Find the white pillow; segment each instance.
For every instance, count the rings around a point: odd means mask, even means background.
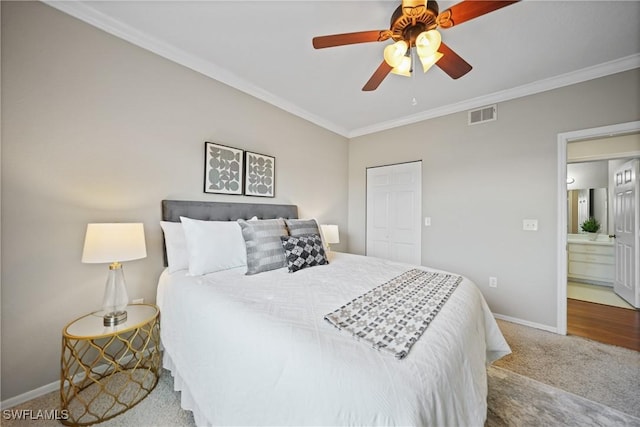
[[[184,270],[188,269],[189,265],[187,246],[182,224],[179,222],[175,222],[161,221],[160,224],[163,231],[167,256],[168,268],[169,272],[173,273],[180,270]]]
[[[188,264],[189,274],[195,276],[247,265],[245,244],[239,224],[234,221],[208,221],[196,220],[185,217],[181,217],[188,253]]]

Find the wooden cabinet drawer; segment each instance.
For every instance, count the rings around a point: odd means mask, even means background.
[[[569,261],[579,261],[584,262],[605,264],[614,265],[615,261],[613,254],[609,255],[603,255],[587,253],[583,253],[569,252]]]
[[[614,265],[590,263],[586,262],[570,261],[569,264],[569,276],[588,278],[591,278],[596,280],[613,281],[614,275]]]
[[[581,253],[596,254],[613,256],[614,252],[613,245],[605,245],[583,244],[579,244],[573,243],[568,246],[569,253]]]

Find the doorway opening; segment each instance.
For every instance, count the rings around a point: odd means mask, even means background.
[[[637,199],[624,202],[623,198],[636,199],[630,182],[624,189],[612,180],[627,168],[637,169],[637,159],[626,157],[619,159],[593,161],[577,163],[572,162],[572,156],[581,142],[568,143],[567,183],[569,188],[567,198],[568,213],[567,334],[584,337],[596,341],[640,351],[640,313],[631,303],[638,305],[635,294],[637,287],[634,270],[638,262],[636,245],[632,242],[628,249],[629,256],[625,257],[625,247],[636,227],[632,226],[625,234],[624,228],[632,223],[624,220],[634,218],[640,204]],[[635,134],[586,142],[598,142],[604,150],[610,149],[614,152],[620,138],[633,139],[640,147],[640,134]]]
[[[576,156],[584,153],[586,144],[597,148],[598,152],[606,153],[607,157],[619,155],[619,149],[623,142],[635,142],[640,151],[639,135],[626,135],[621,137],[573,142],[568,143],[567,156],[567,224],[568,246],[567,297],[571,299],[631,309],[635,308],[618,294],[615,288],[617,239],[614,224],[616,216],[614,207],[621,202],[616,200],[616,185],[612,178],[620,166],[632,160],[632,156],[618,159],[598,159],[586,161],[575,161]],[[624,151],[623,155],[630,154]]]
[[[567,176],[567,151],[568,143],[572,142],[613,137],[640,132],[640,121],[625,123],[558,134],[558,213],[557,222],[558,226],[557,245],[558,260],[557,279],[557,333],[562,334],[567,334],[567,304],[568,240],[568,216],[569,212],[567,200],[568,181]],[[601,154],[587,160],[598,160],[607,159],[606,155]],[[628,157],[637,157],[640,153],[629,153]],[[623,156],[617,155],[608,158],[618,158]]]

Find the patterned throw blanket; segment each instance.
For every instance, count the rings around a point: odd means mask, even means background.
[[[427,328],[458,285],[462,280],[462,276],[412,269],[369,291],[324,317],[328,321],[339,329],[350,332],[353,336],[370,344],[377,349],[386,351],[401,359],[407,355],[411,347]]]

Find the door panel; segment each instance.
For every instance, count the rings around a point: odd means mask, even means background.
[[[639,276],[640,262],[638,258],[639,239],[638,232],[640,221],[640,215],[638,187],[638,170],[639,160],[635,159],[620,166],[614,173],[614,212],[615,246],[615,272],[614,291],[620,296],[636,308],[640,307],[640,295]]]
[[[389,253],[388,233],[390,194],[384,190],[385,186],[380,183],[389,181],[385,177],[375,177],[378,178],[385,178],[381,180],[377,180],[376,190],[373,195],[372,200],[370,218],[370,223],[368,227],[368,240],[371,245],[367,250],[371,252],[371,256],[381,257],[383,258],[387,257]]]
[[[393,183],[397,185],[409,185],[413,184],[414,180],[414,176],[412,173],[408,172],[399,172],[397,173],[392,175]]]
[[[390,193],[383,191],[376,191],[374,194],[374,203],[373,208],[374,210],[372,220],[373,218],[373,225],[376,230],[381,230],[385,232],[389,221],[388,213],[389,209],[389,199]]]
[[[403,164],[371,168],[367,168],[367,233],[366,254],[387,259],[421,265],[421,161]]]
[[[395,193],[395,205],[394,209],[395,213],[395,220],[392,226],[403,231],[415,231],[415,224],[413,224],[413,217],[415,213],[415,193],[412,191],[401,191]]]
[[[372,179],[371,185],[376,186],[384,186],[389,184],[389,175],[385,174],[386,175],[373,175],[371,179]]]

